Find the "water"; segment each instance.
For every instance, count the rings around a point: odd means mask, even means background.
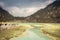
[[[25,36],[20,38],[20,37],[10,39],[13,40],[53,40],[49,38],[41,33],[39,28],[33,28],[33,29],[26,31],[29,33]]]

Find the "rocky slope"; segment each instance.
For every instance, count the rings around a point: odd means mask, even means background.
[[[9,12],[5,10],[1,7],[0,8],[0,22],[4,22],[2,21],[6,22],[4,21],[10,21],[14,19],[14,17],[10,14],[9,13]]]
[[[55,1],[47,6],[47,7],[38,11],[34,14],[30,16],[29,15],[26,19],[29,21],[27,22],[46,22],[55,23],[56,21],[56,23],[60,22],[60,0],[57,0]]]

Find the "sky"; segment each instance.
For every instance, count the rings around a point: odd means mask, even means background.
[[[46,7],[46,6],[56,0],[0,0],[0,6],[1,6],[11,14],[14,16],[21,17],[25,17],[33,14],[39,10]]]

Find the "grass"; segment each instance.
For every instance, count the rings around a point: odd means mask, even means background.
[[[46,34],[46,37],[48,33],[49,36],[47,36],[55,40],[60,40],[60,24],[58,23],[18,23],[19,25],[19,27],[14,28],[16,29],[12,29],[6,30],[8,29],[0,30],[0,40],[8,40],[12,38],[17,37],[21,35],[27,30],[34,28],[40,28],[40,30],[44,33],[42,34]],[[16,24],[16,23],[15,22],[15,24]]]

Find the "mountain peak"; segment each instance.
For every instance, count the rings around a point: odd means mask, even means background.
[[[48,7],[60,7],[60,0],[57,0],[47,6]]]
[[[2,8],[3,7],[0,7],[0,11]]]

